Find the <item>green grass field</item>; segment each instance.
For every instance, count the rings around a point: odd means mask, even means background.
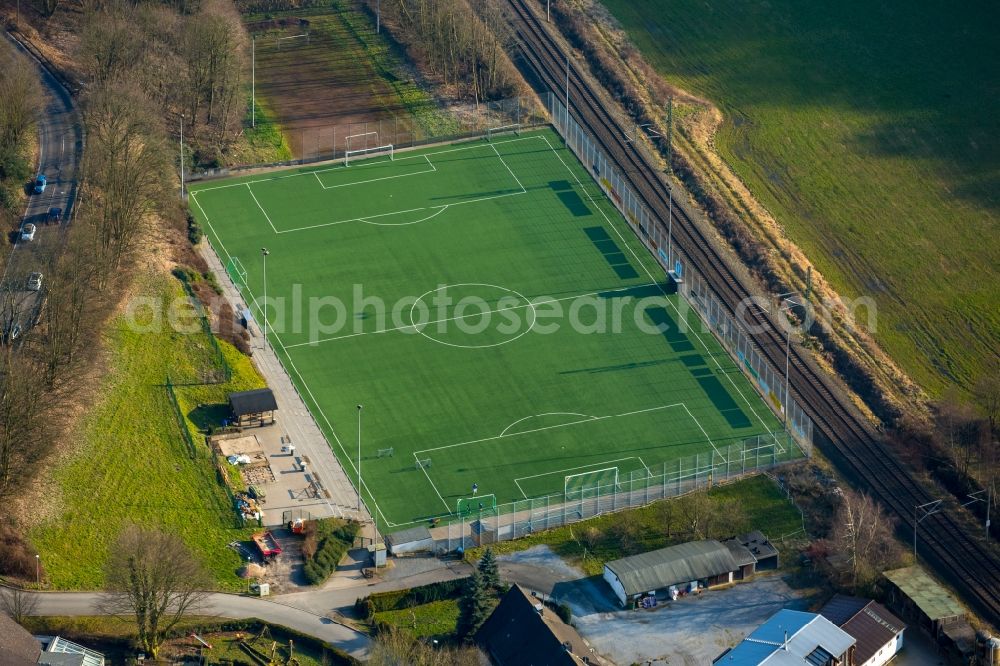
[[[486,142],[478,141],[356,161],[199,184],[191,188],[191,207],[218,253],[250,287],[243,293],[251,302],[263,297],[262,247],[267,247],[268,335],[349,475],[355,478],[359,404],[363,405],[362,469],[365,491],[389,527],[451,513],[478,483],[480,495],[494,495],[499,503],[563,492],[566,475],[595,474],[609,483],[616,468],[619,481],[699,453],[705,463],[732,442],[781,427],[718,343],[676,295],[666,295],[662,271],[553,131],[543,130]]]
[[[103,568],[110,548],[124,526],[130,522],[159,527],[179,534],[213,576],[221,589],[240,590],[245,583],[235,575],[241,558],[225,544],[247,537],[252,530],[234,529],[234,511],[216,477],[208,449],[202,444],[193,459],[182,437],[163,383],[169,371],[175,377],[196,373],[196,366],[213,362],[204,333],[182,334],[165,327],[152,331],[152,318],[138,317],[143,329],[136,329],[123,317],[113,322],[107,340],[111,370],[76,434],[81,443],[73,455],[59,464],[51,475],[62,504],[59,512],[34,526],[27,534],[39,552],[51,587],[59,589],[99,589],[103,583]],[[231,383],[176,388],[178,399],[186,415],[200,403],[223,403],[228,392],[260,387],[263,383],[249,360],[226,343],[219,343],[234,373]],[[146,278],[140,294],[169,306],[173,299],[184,299],[184,291],[173,277]],[[189,421],[196,442],[204,441]]]
[[[950,385],[967,388],[983,369],[983,358],[996,359],[1000,329],[997,289],[1000,246],[996,230],[1000,224],[1000,78],[997,74],[1000,46],[995,34],[997,4],[978,0],[947,10],[929,3],[851,1],[821,4],[784,0],[764,3],[729,0],[710,4],[689,0],[665,4],[657,0],[603,0],[646,57],[670,81],[714,101],[727,116],[716,142],[724,158],[844,296],[870,295],[878,304],[878,340],[895,359],[933,394]]]

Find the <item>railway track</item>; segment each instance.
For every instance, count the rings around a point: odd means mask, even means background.
[[[663,228],[669,211],[673,214],[673,242],[695,265],[716,294],[753,335],[754,342],[774,369],[785,366],[785,336],[768,313],[756,308],[738,307],[752,296],[750,291],[682,208],[669,206],[666,186],[657,175],[657,169],[625,140],[627,130],[602,104],[587,80],[571,67],[568,79],[571,114],[588,130]],[[912,533],[916,506],[935,500],[885,447],[877,433],[800,349],[793,345],[790,357],[791,391],[813,422],[818,443],[846,472],[890,510],[902,528]],[[974,610],[995,626],[1000,627],[1000,562],[993,552],[965,530],[948,509],[925,518],[919,524],[919,552],[923,563],[931,565],[941,577],[953,585]],[[519,39],[523,57],[543,85],[552,91],[563,90],[567,83],[566,55],[525,0],[507,0],[512,10],[513,27]]]

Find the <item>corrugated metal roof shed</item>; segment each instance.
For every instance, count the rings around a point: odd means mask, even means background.
[[[964,615],[965,611],[951,595],[919,566],[912,566],[905,568],[884,572],[884,576],[894,584],[916,604],[925,615],[932,621]]]
[[[846,622],[842,624],[841,628],[857,640],[856,655],[856,663],[863,664],[873,657],[876,653],[905,629],[905,624],[881,605],[872,601],[859,612]]]
[[[757,560],[747,547],[735,540],[727,540],[724,544],[730,551],[738,565],[742,566],[745,565],[755,564]]]
[[[391,533],[385,536],[385,540],[390,546],[413,542],[422,541],[433,538],[427,526],[418,526]]]
[[[841,626],[853,617],[870,602],[870,600],[841,594],[837,594],[820,609],[819,613],[835,624]]]
[[[717,541],[705,540],[685,543],[609,562],[605,565],[618,577],[627,595],[633,595],[662,588],[671,585],[704,579],[737,570],[739,566],[728,548]]]

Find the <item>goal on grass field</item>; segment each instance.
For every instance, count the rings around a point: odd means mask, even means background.
[[[494,513],[496,509],[496,498],[494,494],[486,494],[457,499],[457,513],[459,516],[478,515],[481,513]]]
[[[350,165],[352,158],[356,159],[378,155],[388,154],[390,161],[394,159],[393,144],[386,144],[388,145],[345,151],[344,161],[345,167]]]
[[[487,141],[492,142],[495,136],[506,133],[511,133],[518,136],[521,128],[520,123],[515,123],[486,129],[486,137]]]
[[[605,492],[620,490],[618,466],[564,476],[564,496],[573,495],[586,492],[599,495]]]

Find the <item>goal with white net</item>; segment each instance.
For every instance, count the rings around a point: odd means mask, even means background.
[[[503,134],[512,134],[516,135],[520,134],[521,126],[518,122],[514,124],[503,125],[497,127],[487,128],[486,133],[486,137],[487,141],[492,142],[496,136]]]
[[[345,151],[344,163],[345,167],[350,165],[352,161],[380,155],[388,155],[391,162],[394,158],[394,152],[392,143],[387,145],[353,150],[349,150]]]
[[[598,495],[613,492],[620,489],[619,482],[619,470],[617,466],[603,469],[595,470],[564,476],[564,496],[570,496],[585,493],[589,495],[594,494]]]

